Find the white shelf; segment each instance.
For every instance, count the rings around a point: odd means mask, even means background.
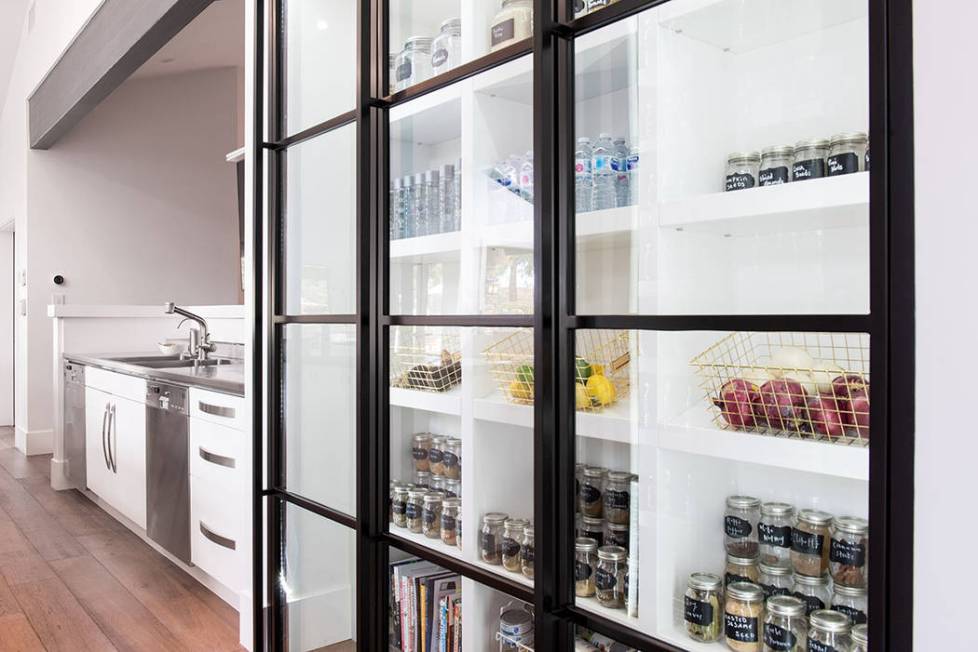
[[[576,432],[578,436],[628,443],[631,443],[631,424],[629,403],[626,399],[600,412],[576,412],[577,419]],[[474,400],[474,417],[480,420],[504,423],[532,429],[534,414],[532,405],[527,405],[512,403],[497,392],[488,397]]]
[[[390,256],[391,260],[402,259],[422,259],[429,262],[458,258],[461,245],[461,233],[457,231],[432,235],[390,240]]]
[[[406,529],[396,527],[390,524],[390,534],[395,537],[405,540],[430,549],[436,552],[443,554],[462,560],[462,551],[455,546],[450,546],[444,543],[440,539],[430,539],[421,534],[412,532]]]
[[[655,634],[656,638],[690,652],[715,652],[728,649],[723,640],[712,643],[705,643],[694,640],[687,635],[684,625],[672,625]]]
[[[577,247],[583,249],[621,245],[630,242],[631,233],[638,225],[639,207],[635,206],[626,207],[587,212],[576,215],[575,231]],[[498,246],[532,249],[534,241],[533,224],[532,219],[488,225],[481,230],[479,242],[483,247]]]
[[[422,410],[430,412],[453,415],[461,415],[461,392],[459,386],[445,392],[430,392],[394,387],[389,388],[390,402],[392,406]]]
[[[836,228],[868,227],[869,173],[852,174],[738,191],[713,193],[662,204],[659,215],[659,226],[680,229],[736,235],[770,234],[784,232],[797,232]]]
[[[608,620],[620,623],[630,628],[640,631],[640,623],[638,618],[629,617],[624,609],[613,609],[602,606],[597,599],[592,597],[588,598],[577,597],[575,600],[575,605],[584,610],[595,614]]]
[[[504,578],[512,580],[531,588],[534,586],[533,581],[523,576],[522,573],[510,572],[500,565],[494,565],[483,562],[481,559],[476,559],[470,562],[476,566]]]

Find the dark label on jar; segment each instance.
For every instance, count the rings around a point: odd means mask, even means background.
[[[428,458],[428,450],[423,448],[412,448],[412,456],[414,460],[420,461],[424,460]]]
[[[797,637],[789,630],[773,624],[764,624],[764,643],[767,648],[778,651],[789,651],[794,650],[797,643]]]
[[[827,160],[828,176],[834,176],[858,172],[858,157],[856,153],[850,152],[829,156]]]
[[[825,608],[824,602],[816,596],[806,595],[799,592],[794,592],[793,595],[806,603],[806,615],[807,615],[816,610]]]
[[[725,575],[725,586],[729,586],[733,583],[738,582],[755,583],[750,578],[732,573],[728,572]]]
[[[437,68],[444,64],[447,60],[449,55],[448,50],[444,48],[438,48],[432,55],[432,60],[431,60],[433,68]]]
[[[592,485],[585,483],[581,488],[581,495],[584,502],[589,504],[599,502],[601,499],[601,493],[599,489]]]
[[[757,617],[740,616],[729,613],[725,613],[725,633],[726,637],[734,641],[743,642],[759,642],[759,621]]]
[[[727,536],[736,539],[749,537],[753,530],[751,523],[746,520],[736,516],[726,515],[724,521],[724,530]]]
[[[443,452],[442,459],[443,463],[446,468],[452,468],[458,466],[459,460],[458,456],[453,453],[447,452]]]
[[[764,593],[765,599],[777,595],[790,595],[790,591],[788,588],[778,587],[774,585],[759,583],[759,585]]]
[[[405,61],[405,62],[396,67],[396,79],[399,83],[409,79],[412,73],[412,65],[410,61]]]
[[[424,525],[428,528],[433,527],[437,519],[437,513],[432,510],[424,509],[422,512],[422,521]]]
[[[442,531],[454,531],[456,528],[456,519],[452,516],[446,515],[443,513],[440,520],[441,526]]]
[[[850,620],[853,625],[868,623],[868,618],[866,613],[862,611],[846,605],[833,605],[831,609],[844,614],[849,617]]]
[[[838,652],[834,646],[824,643],[810,637],[809,636],[807,642],[808,648],[808,652]]]
[[[479,536],[480,548],[485,554],[494,554],[496,547],[495,536],[481,531]]]
[[[523,563],[530,565],[532,565],[534,561],[534,548],[527,546],[523,546],[520,552],[520,557]]]
[[[606,489],[603,499],[605,508],[610,509],[626,510],[629,509],[630,503],[630,493],[626,490],[614,490]]]
[[[751,188],[755,187],[755,180],[754,175],[747,173],[741,174],[726,175],[725,190],[728,191],[732,191]]]
[[[795,528],[792,532],[792,550],[802,554],[821,556],[824,543],[824,535],[807,532]]]
[[[793,177],[796,181],[814,178],[820,178],[825,176],[825,159],[810,159],[808,160],[795,162],[793,166]]]
[[[504,537],[502,541],[502,555],[509,557],[516,557],[520,552],[520,543],[511,538]]]
[[[392,504],[392,512],[398,515],[402,515],[406,513],[406,503],[402,501],[393,501]]]
[[[515,19],[511,18],[493,25],[491,29],[491,46],[495,46],[515,38]]]
[[[706,602],[696,600],[686,595],[684,602],[684,615],[685,621],[689,623],[706,627],[711,625],[714,617],[713,613],[714,609],[712,605]]]
[[[581,532],[581,536],[593,539],[597,542],[598,547],[604,546],[604,535],[601,530],[591,531],[584,530]]]
[[[758,530],[759,540],[761,544],[785,548],[790,548],[792,544],[792,528],[789,526],[774,526],[761,522],[758,526]]]
[[[443,462],[443,452],[439,449],[432,448],[428,452],[428,459],[431,464],[437,464]]]
[[[629,532],[625,530],[608,529],[606,540],[606,545],[611,545],[623,547],[627,550],[629,545]]]
[[[583,581],[587,580],[591,577],[592,571],[591,566],[585,562],[581,561],[575,561],[575,581]]]
[[[759,175],[759,186],[768,186],[785,184],[789,182],[789,168],[785,166],[779,166],[760,170]]]
[[[458,494],[446,486],[444,489],[447,498],[448,497],[458,497]]]
[[[597,589],[604,591],[608,591],[613,590],[617,583],[617,579],[615,574],[601,568],[598,568],[595,574],[595,584]]]
[[[861,567],[865,564],[866,553],[865,546],[859,543],[844,540],[832,539],[830,545],[830,561],[850,566]]]

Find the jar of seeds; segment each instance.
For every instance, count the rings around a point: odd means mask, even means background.
[[[790,553],[792,542],[792,529],[795,511],[793,506],[786,503],[771,502],[762,504],[758,528],[758,532],[760,551],[760,561],[768,565],[777,566],[791,567]]]
[[[586,517],[601,518],[603,514],[603,502],[602,493],[607,473],[607,469],[603,467],[588,467],[584,469],[583,480],[579,497],[581,513]]]
[[[422,533],[427,538],[432,539],[436,539],[440,538],[441,532],[440,532],[442,509],[442,502],[444,499],[444,493],[440,491],[433,491],[426,494],[423,499],[422,522]]]
[[[521,543],[525,528],[528,524],[527,520],[519,519],[509,519],[504,522],[501,550],[501,559],[503,567],[512,572],[521,572]]]
[[[441,436],[433,436],[431,446],[428,452],[429,466],[429,470],[436,475],[444,475],[444,464],[443,460],[444,450],[446,443],[446,438]]]
[[[604,518],[611,523],[628,525],[629,521],[631,497],[630,489],[632,474],[627,472],[615,471],[608,471],[603,494],[603,502]]]
[[[422,516],[424,501],[424,497],[427,492],[427,489],[417,489],[409,492],[406,507],[405,523],[408,530],[419,535],[422,531]]]
[[[627,551],[623,548],[616,546],[603,546],[598,549],[598,563],[595,573],[595,595],[601,605],[608,608],[623,609],[625,605],[625,578],[627,571]]]
[[[726,508],[724,516],[724,537],[726,552],[739,557],[754,557],[758,555],[759,548],[757,528],[760,517],[760,499],[748,496],[733,495],[726,498]]]
[[[589,597],[595,594],[595,573],[598,561],[597,556],[598,542],[593,539],[585,537],[578,537],[575,542],[575,596],[580,597]]]
[[[457,546],[457,520],[461,504],[461,498],[447,497],[442,502],[440,536],[443,543],[450,546]]]
[[[430,471],[429,466],[428,453],[431,447],[432,441],[432,436],[427,433],[420,433],[414,435],[412,439],[412,456],[416,471]]]
[[[406,514],[409,490],[403,487],[395,487],[391,507],[393,525],[400,528],[407,528]]]
[[[442,456],[442,465],[445,477],[452,480],[459,480],[461,473],[460,461],[461,447],[461,440],[456,438],[446,438]]]
[[[509,518],[507,514],[490,512],[483,516],[483,524],[480,533],[479,549],[482,561],[494,565],[499,565],[503,562],[501,556],[502,550],[503,524]]]

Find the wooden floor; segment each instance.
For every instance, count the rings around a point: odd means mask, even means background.
[[[49,487],[50,456],[25,457],[13,447],[13,431],[0,427],[0,652],[44,650],[98,651],[105,650],[171,651],[184,650],[238,650],[238,613],[76,491],[56,492]]]

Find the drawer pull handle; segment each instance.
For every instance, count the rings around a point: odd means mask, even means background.
[[[213,464],[230,468],[236,468],[236,461],[234,458],[213,453],[200,446],[199,448],[199,456],[204,460]]]
[[[231,550],[236,550],[236,542],[232,539],[216,534],[202,522],[199,522],[199,528],[201,533],[208,539],[216,544]]]
[[[215,405],[199,401],[198,404],[199,408],[203,413],[226,418],[234,418],[236,412],[235,408]]]

